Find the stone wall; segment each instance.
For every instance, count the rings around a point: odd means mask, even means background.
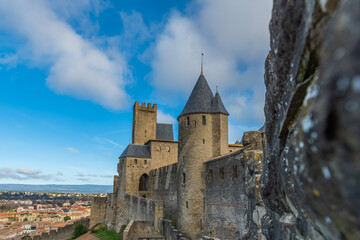
[[[35,236],[34,235],[33,240],[59,240],[70,239],[72,236],[73,230],[75,226],[79,223],[80,223],[89,228],[90,220],[89,218],[85,218],[74,222],[72,225],[66,225],[66,226],[62,228],[58,228],[58,230],[50,230],[50,232],[48,233],[44,233],[40,236]]]
[[[150,172],[152,199],[159,200],[163,201],[164,205],[164,218],[169,219],[176,221],[177,211],[177,170],[177,163],[157,169],[153,170]]]
[[[134,221],[132,220],[127,226],[124,231],[123,234],[123,239],[126,240],[133,240],[144,239],[141,237],[143,237],[149,240],[153,238],[150,237],[153,235],[154,231],[153,225],[151,222],[143,221]],[[157,240],[164,240],[166,239],[161,238],[157,238]]]
[[[126,181],[123,184],[125,183],[125,192],[126,194],[137,195],[139,194],[139,185],[140,177],[144,174],[149,175],[150,171],[150,168],[152,159],[141,158],[128,157],[124,158],[123,158],[119,161],[125,162],[122,164],[125,168],[125,174],[123,178]],[[142,195],[146,194],[148,198],[149,197],[149,193],[144,193]]]
[[[248,200],[245,194],[245,175],[242,150],[227,156],[218,158],[205,163],[205,170],[206,174],[205,179],[205,204],[204,208],[205,214],[204,231],[206,235],[218,237],[222,239],[236,239],[245,231],[247,219],[247,204]]]
[[[150,147],[151,155],[152,158],[151,163],[151,170],[155,169],[172,164],[177,162],[178,154],[178,142],[174,141],[162,140],[152,140],[147,143]]]
[[[274,2],[270,27],[270,38],[271,50],[266,60],[266,71],[265,75],[266,95],[265,111],[266,123],[266,157],[262,179],[262,193],[267,213],[262,219],[263,234],[269,239],[360,239],[360,233],[360,153],[360,86],[360,0],[329,0],[325,1],[309,0],[300,0],[294,1],[280,0]]]
[[[257,210],[261,206],[262,202],[259,190],[259,182],[263,158],[263,154],[261,150],[254,150],[246,151],[240,150],[240,151],[221,157],[216,158],[205,163],[206,176],[205,177],[205,212],[204,233],[209,236],[224,239],[260,239],[261,235],[257,232],[260,228],[254,221],[254,215],[258,214]],[[260,134],[257,134],[257,141],[259,136],[261,141]]]
[[[173,226],[173,222],[169,220],[164,219],[160,219],[159,222],[159,227],[160,233],[166,237],[166,240],[189,240],[192,239],[188,237],[179,231]]]
[[[91,228],[98,223],[104,223],[106,214],[107,204],[107,198],[105,197],[93,197],[92,200],[91,205],[91,209],[90,228]]]
[[[131,220],[138,221],[147,221],[151,223],[156,231],[158,228],[158,219],[163,217],[163,202],[159,201],[153,201],[149,199],[131,195],[126,195],[123,197],[119,197],[113,194],[108,194],[107,203],[107,209],[105,219],[105,223],[109,229],[113,229],[117,232],[119,232],[122,225],[127,225]]]

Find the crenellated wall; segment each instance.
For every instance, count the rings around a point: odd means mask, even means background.
[[[139,102],[135,102],[133,109],[133,118],[132,139],[132,143],[137,144],[144,144],[151,139],[156,139],[156,132],[157,112],[157,104],[151,105],[151,103],[147,104],[143,102],[140,106]]]

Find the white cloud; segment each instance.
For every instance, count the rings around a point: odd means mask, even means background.
[[[26,169],[22,168],[18,168],[16,171],[17,173],[25,175],[37,175],[41,173],[41,171],[39,170]]]
[[[198,7],[199,11],[185,15],[177,13],[172,14],[167,23],[164,30],[157,39],[154,49],[154,58],[152,62],[153,71],[152,82],[156,89],[155,94],[162,94],[164,99],[173,101],[180,93],[184,97],[188,97],[200,73],[200,61],[201,51],[204,51],[204,74],[214,92],[215,86],[219,86],[219,90],[225,105],[237,124],[245,124],[249,126],[253,124],[261,125],[264,118],[263,111],[265,89],[263,83],[264,63],[269,47],[269,34],[268,27],[271,11],[272,1],[265,0],[261,1],[257,0],[195,0],[192,6]]]
[[[67,147],[66,150],[73,153],[79,153],[79,151],[78,150],[71,147]]]
[[[160,123],[167,123],[176,124],[177,122],[177,121],[174,117],[169,114],[167,114],[160,110],[157,110],[157,122]]]
[[[18,168],[15,170],[8,168],[0,168],[0,179],[14,179],[19,180],[38,179],[49,180],[54,178],[52,174],[43,174],[41,170],[37,170],[21,168]],[[55,179],[58,180],[60,179]]]
[[[0,65],[6,65],[10,67],[15,67],[17,63],[18,59],[18,56],[15,54],[0,53]]]
[[[126,72],[126,65],[120,54],[115,54],[111,57],[107,55],[93,44],[79,35],[72,29],[70,25],[60,19],[50,7],[46,1],[40,0],[29,1],[11,0],[0,1],[0,26],[6,30],[15,32],[25,39],[27,51],[29,55],[31,62],[42,63],[51,63],[49,71],[49,75],[46,80],[49,87],[56,92],[60,94],[69,95],[78,98],[92,101],[110,109],[119,109],[128,107],[128,97],[124,89],[125,81],[124,76]]]

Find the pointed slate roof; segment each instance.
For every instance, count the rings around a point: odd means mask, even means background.
[[[195,85],[185,106],[183,110],[178,117],[178,118],[184,115],[194,113],[221,113],[229,115],[225,108],[218,92],[217,92],[215,96],[213,94],[202,72]]]
[[[199,77],[185,106],[179,117],[186,114],[195,113],[209,113],[211,110],[211,103],[214,96],[203,74],[202,73]]]
[[[222,113],[228,115],[229,115],[229,114],[225,108],[220,96],[218,92],[216,92],[215,96],[212,102],[211,111],[213,113]]]
[[[127,157],[132,157],[147,158],[151,158],[151,154],[150,151],[149,146],[145,145],[131,144],[129,144],[125,150],[123,152],[120,157],[120,158]]]

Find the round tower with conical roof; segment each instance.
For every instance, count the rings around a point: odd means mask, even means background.
[[[183,110],[178,117],[179,128],[178,187],[178,226],[180,230],[191,234],[194,239],[196,235],[201,234],[203,224],[205,208],[204,190],[205,186],[205,173],[204,162],[214,157],[222,155],[228,152],[228,113],[225,108],[218,92],[214,96],[202,72],[201,73]]]

